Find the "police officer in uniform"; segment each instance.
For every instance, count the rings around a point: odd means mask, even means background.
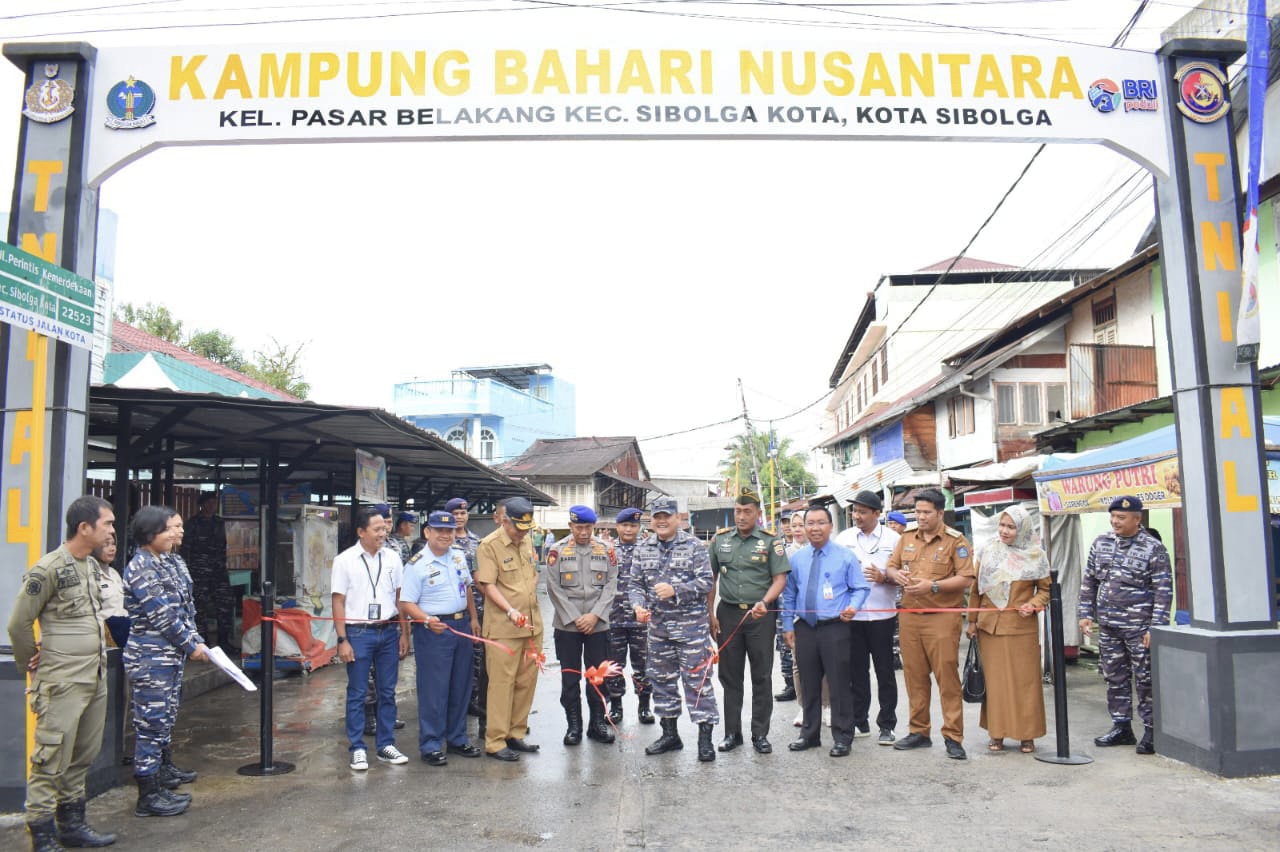
[[[773,706],[772,683],[774,647],[776,635],[777,605],[791,569],[786,554],[786,541],[760,527],[761,505],[759,494],[748,488],[743,488],[734,507],[735,528],[717,534],[710,544],[710,563],[720,599],[712,620],[712,634],[721,641],[719,678],[723,692],[725,736],[719,750],[726,753],[742,745],[741,715],[745,692],[745,666],[750,659],[752,696],[751,719],[751,741],[757,753],[768,754],[773,750],[767,737]]]
[[[83,496],[72,502],[66,514],[66,541],[26,571],[7,627],[17,670],[31,675],[29,705],[36,718],[35,745],[30,757],[25,806],[27,828],[33,851],[61,849],[60,843],[76,847],[99,847],[115,843],[115,835],[98,833],[85,822],[85,782],[88,770],[100,751],[107,705],[107,663],[105,630],[101,620],[100,567],[90,554],[113,535],[114,514],[109,503],[99,497]],[[40,621],[40,642],[35,639],[34,624]]]
[[[217,496],[212,493],[201,495],[196,516],[191,518],[181,549],[193,583],[193,595],[197,608],[197,628],[205,631],[212,616],[216,626],[216,644],[227,650],[238,652],[238,648],[232,644],[231,635],[234,629],[235,594],[230,584],[227,571],[225,525],[223,519],[216,516]]]
[[[931,695],[930,674],[937,682],[943,714],[942,732],[948,758],[963,760],[967,757],[963,747],[963,703],[959,671],[959,641],[964,613],[958,612],[901,612],[899,620],[904,677],[909,703],[909,734],[892,745],[897,751],[930,747],[930,711]],[[925,489],[917,494],[915,505],[918,528],[902,535],[887,563],[885,576],[903,588],[902,609],[959,609],[964,606],[965,592],[975,577],[971,546],[962,534],[943,523],[945,497],[936,489]]]
[[[567,727],[563,741],[565,745],[581,744],[583,731],[579,673],[607,661],[609,652],[609,617],[616,594],[618,574],[616,554],[612,546],[592,534],[598,517],[592,508],[576,504],[569,509],[570,535],[552,545],[547,556],[546,589],[554,610],[553,639],[557,657],[561,667],[561,703],[565,710]],[[598,692],[588,684],[587,695],[589,718],[586,733],[588,738],[601,743],[612,743],[615,738],[606,721],[604,703]]]
[[[715,761],[716,752],[712,743],[713,727],[718,721],[718,709],[708,670],[713,654],[706,598],[714,582],[707,550],[697,538],[681,530],[675,498],[660,498],[651,507],[653,535],[637,547],[627,593],[638,621],[649,626],[649,674],[654,690],[654,705],[662,725],[662,736],[644,751],[651,756],[683,748],[678,732],[681,683],[691,719],[699,726],[698,761]]]
[[[1093,741],[1100,747],[1136,744],[1137,754],[1154,754],[1150,646],[1150,626],[1168,624],[1172,602],[1172,579],[1167,549],[1141,523],[1142,502],[1138,497],[1126,496],[1113,500],[1109,507],[1112,532],[1099,536],[1091,546],[1083,579],[1078,611],[1082,633],[1090,633],[1095,620],[1099,627],[1098,641],[1103,675],[1107,685],[1107,703],[1114,727]],[[1136,687],[1139,711],[1145,730],[1138,742],[1132,729],[1132,682]]]
[[[469,504],[465,499],[454,497],[445,504],[445,510],[451,513],[456,522],[454,546],[462,550],[466,558],[468,568],[474,577],[476,566],[476,552],[481,539],[468,528],[469,518]],[[480,718],[480,736],[484,737],[484,722],[488,681],[485,660],[485,644],[473,643],[473,665],[472,696],[468,708],[468,714]],[[471,592],[478,616],[483,622],[485,598],[478,585],[474,583]],[[495,513],[494,525],[500,529],[502,525]]]
[[[619,541],[614,545],[618,566],[617,590],[609,621],[609,658],[625,669],[629,655],[634,686],[638,701],[638,719],[643,724],[653,724],[655,719],[650,709],[652,688],[647,678],[647,626],[638,623],[628,598],[628,586],[633,564],[634,553],[639,543],[642,513],[640,509],[626,508],[616,516],[616,530]],[[606,680],[610,703],[610,718],[616,726],[624,720],[622,698],[626,690],[626,679],[623,674]]]

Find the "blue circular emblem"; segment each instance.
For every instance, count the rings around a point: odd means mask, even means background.
[[[1121,98],[1119,86],[1110,79],[1103,78],[1093,82],[1087,92],[1088,100],[1095,110],[1101,113],[1108,113],[1116,111],[1121,106]]]
[[[106,100],[106,105],[110,115],[106,120],[107,126],[116,129],[133,129],[147,126],[155,122],[155,117],[151,114],[156,104],[156,96],[154,90],[144,81],[130,77],[126,80],[120,81],[109,90]]]

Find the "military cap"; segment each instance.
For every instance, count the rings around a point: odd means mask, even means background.
[[[396,521],[397,525],[404,522],[416,523],[417,519],[416,515],[411,512],[401,512],[396,517]]]
[[[524,497],[513,497],[506,501],[505,505],[508,518],[519,530],[530,530],[534,525],[532,504]]]
[[[754,504],[758,506],[761,505],[761,498],[757,492],[750,488],[743,487],[735,503],[742,505]]]
[[[650,513],[654,515],[661,514],[676,514],[678,511],[678,505],[676,499],[672,497],[661,497],[653,502],[650,508]]]
[[[571,523],[596,523],[598,519],[594,510],[588,506],[578,505],[570,507],[569,514],[569,519]]]
[[[861,490],[853,499],[853,504],[862,506],[878,512],[883,508],[883,502],[881,497],[873,491],[867,490]]]
[[[374,510],[380,515],[385,518],[390,518],[392,514],[391,508],[388,503],[378,503],[373,506]]]
[[[445,511],[452,512],[459,509],[465,510],[469,508],[467,501],[462,498],[452,498],[445,504],[444,509]]]
[[[643,514],[640,509],[632,508],[627,508],[618,513],[615,520],[616,524],[629,523],[639,523]]]
[[[435,511],[430,513],[427,519],[426,525],[432,528],[442,528],[456,529],[456,522],[451,513],[444,511]]]
[[[1138,498],[1134,496],[1122,496],[1115,499],[1110,503],[1108,511],[1128,511],[1137,512],[1142,511],[1143,507],[1142,501]]]
[[[906,517],[903,513],[896,511],[891,511],[886,516],[886,521],[890,521],[899,523],[905,526],[908,522]]]

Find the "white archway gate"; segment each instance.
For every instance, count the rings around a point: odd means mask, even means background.
[[[1010,40],[992,47],[874,46],[842,40],[774,40],[737,44],[471,44],[440,37],[398,44],[241,45],[97,50],[85,43],[5,45],[4,54],[26,72],[27,92],[8,242],[85,277],[92,273],[98,185],[126,163],[162,146],[387,141],[578,139],[760,139],[1086,142],[1109,146],[1148,168],[1156,181],[1160,212],[1161,250],[1186,514],[1193,629],[1154,631],[1158,750],[1227,776],[1279,771],[1280,642],[1271,583],[1257,369],[1235,364],[1234,322],[1240,297],[1239,187],[1224,68],[1244,51],[1239,42],[1180,40],[1153,56],[1124,50]],[[10,607],[20,570],[61,539],[60,517],[83,483],[89,354],[61,319],[81,319],[73,295],[49,288],[31,311],[8,311],[0,328],[0,352],[4,352],[3,494],[6,535],[0,546],[0,611]],[[22,707],[0,707],[15,724]],[[22,783],[6,775],[0,788]]]

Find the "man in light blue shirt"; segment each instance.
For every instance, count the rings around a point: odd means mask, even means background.
[[[432,766],[447,766],[446,752],[467,757],[480,757],[480,750],[467,741],[466,715],[472,687],[472,641],[452,631],[463,631],[477,636],[481,630],[470,588],[472,580],[464,551],[453,546],[456,519],[449,512],[437,511],[429,514],[425,531],[427,546],[411,557],[405,567],[399,605],[402,614],[413,621],[419,725],[419,746],[422,759]]]
[[[854,733],[851,679],[851,636],[849,624],[871,591],[857,557],[851,550],[831,540],[832,519],[828,509],[817,507],[805,511],[805,530],[810,543],[790,556],[791,567],[782,596],[784,640],[794,651],[802,682],[809,686],[803,692],[803,720],[800,738],[788,746],[790,751],[801,751],[820,746],[822,678],[826,677],[830,695],[832,733],[835,741],[829,753],[831,757],[848,757]]]

